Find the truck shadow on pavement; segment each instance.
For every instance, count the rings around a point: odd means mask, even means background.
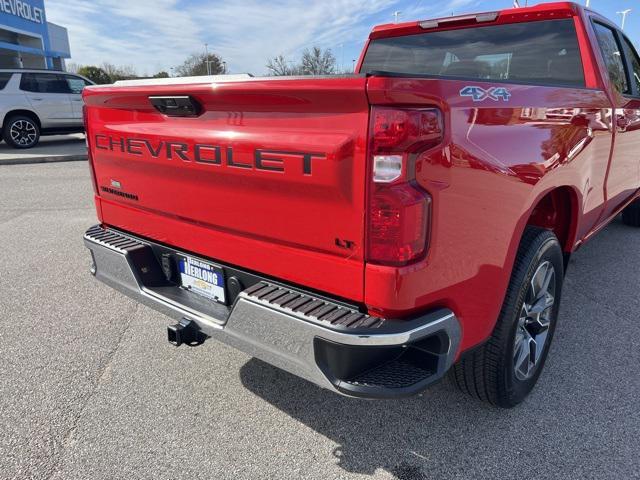
[[[381,469],[402,480],[417,480],[471,475],[475,478],[505,478],[524,471],[530,478],[589,477],[620,473],[619,479],[632,473],[635,458],[633,432],[638,427],[635,400],[640,387],[638,376],[628,377],[640,359],[630,342],[640,334],[636,315],[640,302],[637,295],[640,276],[640,246],[631,255],[618,245],[640,245],[640,232],[616,222],[574,255],[566,281],[560,321],[546,369],[537,387],[526,402],[512,410],[497,409],[464,396],[446,379],[417,397],[394,401],[368,401],[342,397],[255,359],[250,360],[241,368],[240,377],[245,388],[337,444],[332,453],[337,464],[347,472],[372,475]],[[603,338],[602,324],[610,324],[616,327]],[[608,343],[616,348],[604,350]]]

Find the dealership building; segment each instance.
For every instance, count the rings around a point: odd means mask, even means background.
[[[65,59],[70,58],[70,50],[67,30],[63,27],[46,21],[44,0],[0,0],[0,68],[31,68],[65,70]]]

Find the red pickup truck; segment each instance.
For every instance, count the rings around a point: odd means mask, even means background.
[[[626,225],[640,226],[640,59],[630,40],[611,21],[574,3],[552,3],[533,7],[381,26],[372,30],[354,75],[298,78],[206,77],[89,87],[84,90],[86,128],[99,224],[86,231],[84,240],[92,255],[92,273],[102,281],[177,320],[167,331],[171,343],[195,345],[213,337],[328,389],[353,397],[394,398],[415,394],[449,373],[462,391],[501,407],[515,406],[530,392],[541,373],[557,322],[563,279],[570,255],[621,212]]]

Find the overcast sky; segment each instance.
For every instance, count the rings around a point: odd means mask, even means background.
[[[357,57],[372,25],[393,22],[393,11],[402,11],[401,20],[412,20],[478,11],[487,11],[510,7],[514,0],[329,0],[321,1],[275,0],[262,1],[256,0],[215,1],[211,0],[45,0],[47,19],[68,28],[71,45],[72,63],[100,65],[104,62],[134,66],[140,74],[151,74],[180,64],[189,54],[204,51],[204,44],[209,43],[209,49],[225,59],[230,73],[248,72],[263,75],[267,59],[280,53],[295,61],[304,49],[316,45],[332,49],[339,63],[348,68]],[[614,12],[637,5],[637,12],[630,13],[626,30],[637,44],[640,37],[640,3],[636,0],[591,0],[592,7],[611,18],[620,18]]]

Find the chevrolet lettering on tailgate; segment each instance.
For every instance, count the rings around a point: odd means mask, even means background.
[[[147,139],[133,138],[116,138],[98,133],[95,137],[95,148],[101,150],[118,151],[129,156],[139,157],[146,153],[155,158],[163,158],[168,160],[179,159],[185,162],[193,162],[214,165],[224,165],[231,167],[279,172],[285,172],[285,159],[296,158],[301,161],[301,174],[306,175],[311,175],[314,162],[325,159],[327,155],[320,153],[256,149],[251,158],[235,158],[233,148],[210,144],[189,144],[181,142],[163,141],[153,143]]]

